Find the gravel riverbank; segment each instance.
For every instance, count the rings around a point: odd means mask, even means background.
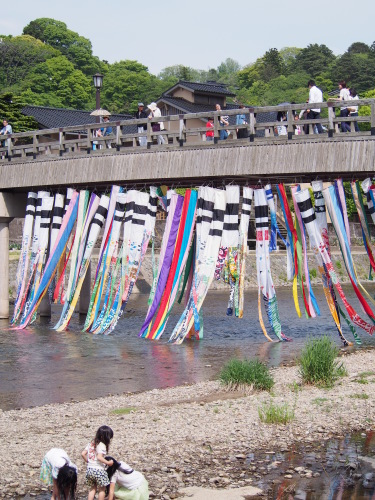
[[[342,358],[349,374],[331,389],[320,389],[313,387],[299,387],[298,367],[283,367],[272,370],[276,383],[271,395],[265,392],[248,395],[224,392],[218,382],[214,381],[136,394],[126,394],[87,401],[0,412],[0,498],[17,498],[29,494],[34,497],[43,490],[39,481],[39,469],[44,453],[52,447],[63,447],[79,468],[79,494],[83,496],[87,493],[84,484],[85,467],[80,454],[99,426],[105,424],[111,426],[114,432],[111,454],[126,461],[146,475],[154,498],[169,499],[180,497],[182,488],[193,486],[203,486],[215,488],[236,488],[252,485],[262,473],[263,467],[250,467],[245,457],[260,450],[286,450],[297,442],[317,442],[351,431],[374,429],[375,413],[375,350],[355,352]],[[295,410],[295,421],[286,425],[267,425],[260,422],[258,414],[259,405],[272,399],[275,404],[286,403]]]

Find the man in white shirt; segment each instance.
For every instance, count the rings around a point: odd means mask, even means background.
[[[323,102],[323,94],[321,90],[316,86],[314,80],[310,80],[308,83],[309,93],[309,103],[319,103]],[[307,119],[315,119],[320,118],[320,108],[311,108],[308,112]],[[320,123],[316,123],[316,127],[319,134],[324,132],[322,127]]]

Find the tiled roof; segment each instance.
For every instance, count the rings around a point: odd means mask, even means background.
[[[180,86],[187,88],[194,92],[203,93],[207,93],[224,96],[235,96],[235,94],[228,90],[225,84],[221,84],[216,82],[208,82],[202,83],[196,82],[184,81],[180,80],[179,82],[175,84],[172,88],[169,89],[163,94],[168,95],[171,91]]]
[[[22,113],[27,116],[33,116],[35,119],[42,128],[56,128],[79,125],[86,125],[96,123],[96,116],[90,116],[90,111],[76,110],[28,105],[22,109]],[[110,118],[113,121],[118,121],[133,118],[131,115],[123,114],[112,114]]]
[[[163,96],[158,100],[158,104],[159,103],[163,102],[172,106],[178,109],[183,113],[199,113],[203,112],[216,111],[215,106],[213,105],[192,103],[182,98],[175,98],[168,96]],[[258,123],[262,123],[276,121],[277,112],[267,113],[261,112],[263,113],[257,113],[256,118]],[[229,110],[238,109],[240,105],[228,103],[226,107],[221,109],[222,111]],[[236,116],[234,115],[229,117],[229,124],[235,124],[236,120]],[[250,106],[245,105],[245,108]],[[256,112],[256,106],[255,109]]]

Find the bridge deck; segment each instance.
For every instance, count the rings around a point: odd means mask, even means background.
[[[340,176],[349,179],[374,175],[375,169],[375,136],[343,135],[333,138],[315,136],[306,136],[298,140],[289,141],[283,137],[271,141],[261,140],[254,143],[239,141],[221,141],[217,144],[202,143],[198,146],[193,145],[157,147],[157,149],[127,148],[119,151],[113,150],[98,151],[88,155],[67,154],[62,157],[38,156],[37,160],[30,160],[0,163],[0,190],[22,191],[42,186],[52,188],[71,186],[101,187],[115,183],[130,186],[148,184],[152,183],[184,186],[211,182],[216,185],[233,180],[237,182],[254,184],[261,180],[269,180],[273,182],[305,182],[317,178],[328,180]]]

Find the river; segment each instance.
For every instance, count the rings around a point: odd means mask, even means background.
[[[267,342],[259,326],[257,307],[257,290],[248,290],[245,295],[244,319],[226,316],[227,292],[213,291],[209,293],[203,305],[204,326],[204,337],[201,341],[187,340],[181,346],[167,343],[170,333],[184,307],[178,305],[171,316],[165,333],[160,341],[151,341],[137,338],[137,334],[143,322],[147,308],[147,296],[140,294],[131,297],[126,310],[115,331],[108,336],[80,333],[85,318],[75,313],[68,332],[56,332],[51,328],[59,318],[60,308],[54,305],[51,319],[40,318],[26,330],[10,330],[8,320],[0,320],[0,408],[4,410],[71,401],[85,400],[111,394],[140,391],[192,383],[215,378],[226,361],[233,357],[257,357],[271,366],[294,361],[308,337],[328,334],[341,346],[321,288],[316,288],[315,292],[321,311],[321,316],[314,319],[298,318],[294,308],[291,288],[283,287],[278,290],[279,312],[284,332],[293,342]],[[375,340],[358,329],[364,346],[375,346]],[[346,287],[345,291],[352,304],[360,311],[359,304],[350,288]],[[344,334],[350,339],[348,328],[344,327]],[[366,287],[374,294],[375,285]],[[266,325],[268,318],[262,314]]]

